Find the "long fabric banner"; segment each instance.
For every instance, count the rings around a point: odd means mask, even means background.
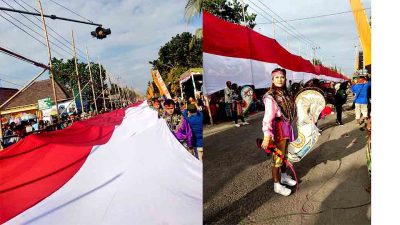
[[[185,150],[170,131],[164,120],[157,117],[157,112],[149,108],[145,102],[131,107],[96,116],[85,121],[75,122],[71,127],[57,131],[32,135],[0,152],[0,224],[146,224],[202,224],[202,167],[200,162]]]
[[[333,81],[342,81],[348,78],[325,67],[321,66],[315,66],[308,61],[299,56],[293,55],[284,48],[275,40],[260,34],[246,27],[228,22],[220,19],[206,12],[203,12],[203,55],[204,83],[207,94],[211,94],[224,88],[227,80],[231,81],[240,85],[253,85],[257,88],[265,88],[271,85],[272,80],[270,74],[272,70],[278,67],[286,68],[288,80],[296,82],[305,81],[315,78],[323,79]]]
[[[364,65],[366,66],[371,65],[371,29],[363,6],[361,2],[361,0],[350,0],[350,4],[352,9],[356,25],[358,30],[359,36],[360,41],[362,46],[363,52]]]

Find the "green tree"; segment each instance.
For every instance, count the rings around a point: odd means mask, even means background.
[[[170,86],[170,90],[174,93],[177,93],[177,86],[179,86],[179,76],[184,72],[190,68],[202,67],[202,41],[198,39],[193,39],[193,35],[189,32],[185,32],[181,34],[178,34],[163,46],[160,49],[158,53],[158,59],[149,62],[153,67],[153,69],[158,69],[166,85]],[[193,41],[193,45],[191,49],[189,45]]]
[[[243,6],[239,0],[227,1],[229,0],[206,0],[202,1],[203,10],[204,10],[224,20],[234,23],[239,24],[243,24]],[[245,3],[244,7],[244,11],[246,23],[246,26],[253,29],[256,24],[255,21],[257,15],[253,13],[249,14],[247,11],[249,5]]]
[[[74,58],[65,60],[61,59],[53,58],[52,60],[53,68],[55,72],[55,78],[60,84],[64,86],[72,97],[73,92],[76,96],[78,93],[78,85],[76,73],[75,64]],[[82,91],[82,97],[88,99],[91,103],[93,100],[93,96],[90,82],[90,77],[88,64],[78,60],[78,70]],[[102,94],[101,93],[100,68],[98,63],[91,62],[91,69],[93,80],[93,84],[96,98],[97,97]],[[101,64],[101,76],[103,80],[103,88],[105,89],[108,87],[106,77],[106,71]],[[115,83],[111,94],[115,94]],[[85,88],[83,87],[88,84]]]

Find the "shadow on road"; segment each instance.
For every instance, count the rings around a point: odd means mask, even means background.
[[[273,183],[271,179],[254,189],[238,200],[233,203],[229,206],[214,214],[209,217],[204,219],[204,224],[237,224],[251,213],[262,205],[270,199],[275,194],[271,190]]]
[[[207,202],[236,176],[242,171],[251,166],[262,163],[267,159],[266,154],[260,151],[255,145],[255,138],[261,134],[261,123],[259,127],[255,126],[250,126],[237,129],[233,129],[208,137],[205,142],[205,148],[207,151],[204,161],[204,203]],[[349,137],[340,137],[339,139],[329,140],[319,146],[310,153],[301,162],[294,165],[301,184],[301,178],[305,176],[312,168],[321,163],[339,160],[365,147],[366,142],[365,133],[354,127],[352,131],[348,133]],[[267,202],[274,196],[272,179],[270,179],[247,193],[242,197],[222,209],[210,212],[210,210],[204,212],[204,224],[237,224],[258,208]],[[346,124],[354,120],[351,116],[342,121]],[[241,141],[233,140],[240,137]],[[327,123],[326,126],[332,126]]]
[[[366,146],[366,136],[365,132],[360,131],[358,128],[354,128],[351,132],[347,133],[349,137],[340,137],[339,139],[329,140],[325,142],[319,146],[311,152],[300,162],[294,165],[297,174],[300,180],[299,183],[301,183],[301,178],[307,174],[312,168],[321,163],[325,163],[328,161],[336,161],[341,159],[357,151],[358,151]]]
[[[352,224],[357,225],[366,224],[371,224],[370,217],[371,195],[363,189],[367,186],[368,180],[368,175],[366,165],[353,170],[347,179],[336,187],[334,191],[330,193],[328,197],[325,198],[321,205],[321,210],[325,210],[323,213],[319,214],[315,224],[335,225],[336,224]],[[306,223],[309,216],[302,215],[302,222]]]

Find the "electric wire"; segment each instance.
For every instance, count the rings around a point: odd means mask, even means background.
[[[69,45],[67,46],[72,46],[72,43],[66,39],[66,38],[61,35],[50,26],[48,25],[46,25],[47,28],[52,31],[58,36],[65,41]],[[84,56],[86,53],[82,50],[77,47],[76,48],[78,52],[77,53],[78,57],[79,55],[82,59],[86,60],[86,57]],[[38,13],[41,13],[38,10],[27,3],[23,0],[19,0],[21,1],[27,6],[32,9]],[[27,11],[29,10],[20,4],[15,0],[12,1],[16,2],[19,5],[24,9]],[[35,17],[41,24],[42,22],[39,18]],[[53,38],[55,38],[54,36]],[[71,47],[67,47],[69,48]],[[83,55],[81,55],[82,53]]]
[[[322,51],[320,47],[316,47],[319,45],[317,43],[308,38],[291,25],[288,23],[281,17],[269,7],[259,0],[256,0],[259,2],[266,8],[278,17],[281,21],[285,22],[288,26],[292,28],[292,32],[287,31],[286,29],[291,30],[291,29],[281,23],[276,23],[277,27],[278,27],[287,33],[299,40],[303,40],[306,45],[311,47],[313,49],[318,50],[316,49],[320,50],[320,54],[324,59],[331,58],[326,55],[327,54],[322,54],[321,51]],[[279,21],[273,16],[269,13],[267,12],[258,5],[252,1],[250,0],[249,0],[250,2],[265,13],[270,16],[275,20]],[[259,14],[268,20],[271,24],[275,24],[275,21],[272,21],[264,15],[257,12]],[[249,7],[255,10],[252,6]],[[281,24],[284,28],[280,27]],[[293,32],[294,31],[297,33],[293,34]],[[316,50],[316,55],[318,52]],[[318,58],[317,56],[314,57]]]
[[[326,17],[331,16],[340,15],[348,13],[352,13],[354,11],[342,11],[342,12],[326,14],[314,16],[299,18],[286,20],[280,21],[274,21],[274,23],[278,23],[289,22],[299,21],[311,19]],[[364,11],[372,9],[370,8],[364,8],[366,9],[362,9],[354,10],[355,11]],[[270,22],[260,22],[256,24],[273,24]]]
[[[6,12],[2,12],[6,14],[30,30],[37,35],[43,38],[45,38],[39,33],[24,23],[12,16]],[[63,48],[61,48],[61,47],[50,40],[48,41],[53,45],[57,47],[68,54],[71,54]],[[63,56],[63,55],[53,49],[53,51],[57,52],[62,58]],[[10,20],[6,19],[15,26],[18,26],[10,21]],[[47,44],[46,44],[42,42],[40,43],[44,44],[47,48]],[[23,30],[23,28],[19,27],[18,28]],[[5,18],[4,16],[1,17]],[[29,32],[24,32],[27,33]],[[35,39],[37,40],[36,37]]]
[[[76,13],[72,10],[64,6],[59,3],[56,2],[52,0],[48,0],[50,1],[65,9],[74,14],[86,20],[91,23],[92,23],[94,22]]]
[[[317,46],[319,45],[301,33],[294,27],[290,24],[286,22],[284,23],[287,24],[291,29],[301,37],[302,37],[306,40],[307,40],[311,43],[312,43],[316,46]],[[279,19],[284,20],[281,16],[274,11],[264,3],[259,0],[256,0],[259,2],[268,10],[278,17]]]
[[[23,14],[22,13],[18,13],[20,14],[34,25],[41,30],[42,30],[42,27],[41,27],[33,21]],[[72,51],[69,46],[65,45],[64,43],[60,41],[56,38],[50,33],[48,33],[50,37],[51,36],[52,37],[61,44],[65,46],[69,51]],[[63,49],[63,51],[69,54],[72,54],[69,52],[65,51],[65,49],[60,47],[50,40],[48,41],[53,44],[53,45],[62,49]],[[6,2],[3,0],[2,1],[10,7],[14,9],[15,9],[14,7],[10,5]],[[43,37],[42,35],[36,32],[34,32],[38,34],[42,37]],[[32,29],[28,27],[31,31]],[[19,4],[18,2],[15,3]],[[16,20],[15,17],[14,19]]]
[[[65,43],[60,41],[59,39],[54,36],[49,32],[48,31],[48,35],[55,39],[58,42],[64,46],[69,50],[72,51],[72,56],[73,54],[73,50],[69,49],[72,47],[65,44]],[[21,13],[20,13],[23,17],[30,21],[31,23],[37,27],[42,30],[43,28],[36,23],[30,19],[25,15]],[[26,10],[28,10],[27,9],[15,0],[13,1],[17,3],[17,4]],[[41,23],[41,20],[36,17],[35,18]],[[10,5],[6,3],[9,6],[14,9],[16,9]],[[78,53],[79,56],[83,58],[84,58],[83,56]],[[52,30],[47,24],[46,27]],[[5,1],[3,0],[2,0],[3,2]],[[69,41],[68,44],[70,44]]]

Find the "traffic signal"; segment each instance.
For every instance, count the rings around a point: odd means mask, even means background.
[[[96,30],[91,32],[91,34],[92,36],[97,38],[98,39],[102,39],[108,37],[106,36],[111,34],[111,30],[108,28],[109,29],[105,29],[101,27],[97,27]]]

